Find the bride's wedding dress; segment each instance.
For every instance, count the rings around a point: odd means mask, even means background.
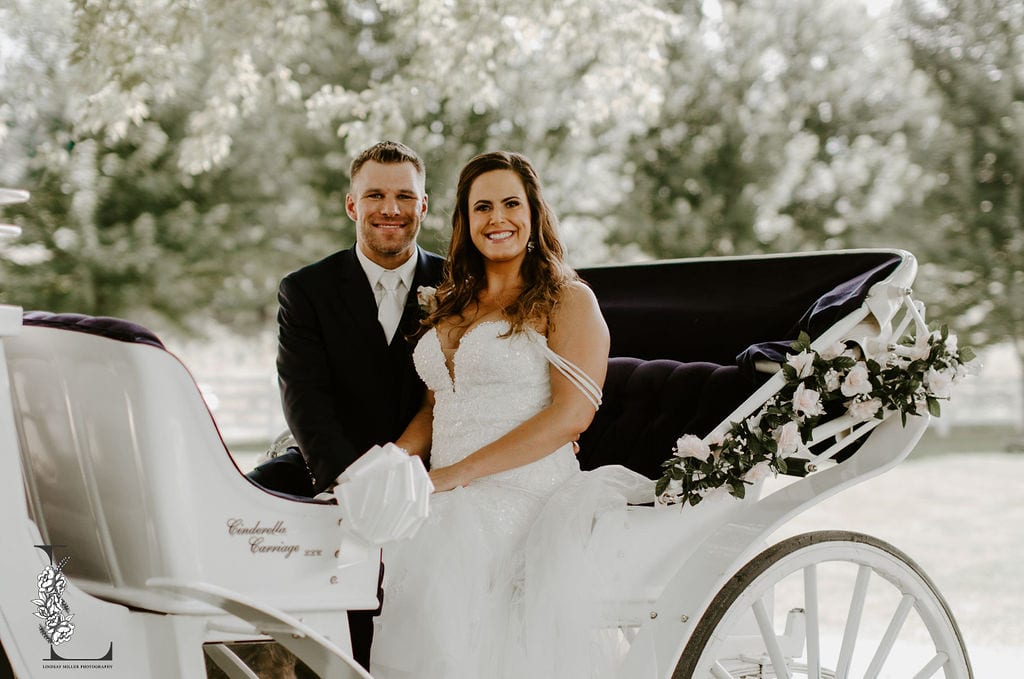
[[[377,679],[563,679],[611,676],[624,648],[618,634],[599,625],[606,586],[599,565],[587,559],[586,548],[596,513],[628,503],[649,502],[654,498],[653,482],[621,467],[604,467],[593,472],[581,472],[570,443],[533,463],[472,481],[471,485],[431,496],[430,516],[413,539],[385,547],[384,603],[374,636],[370,673]],[[531,329],[503,338],[509,327],[507,321],[485,321],[467,331],[455,353],[450,373],[434,329],[424,335],[413,353],[417,370],[435,397],[431,466],[440,467],[453,464],[532,417],[550,402],[549,362],[556,363],[578,387],[587,380],[548,348],[544,337]]]

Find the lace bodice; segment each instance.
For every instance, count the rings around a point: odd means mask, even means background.
[[[506,320],[482,322],[464,334],[453,357],[453,379],[445,360],[435,329],[429,330],[421,339],[414,352],[414,361],[418,372],[435,397],[431,467],[451,465],[508,432],[540,411],[551,402],[550,371],[546,338],[530,328],[505,338],[500,336],[510,328]],[[525,475],[537,482],[536,476],[560,477],[579,469],[570,447],[556,455],[550,455],[530,465],[494,476],[506,478]]]

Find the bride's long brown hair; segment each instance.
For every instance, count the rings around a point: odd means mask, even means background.
[[[510,322],[510,333],[521,332],[528,323],[535,323],[547,328],[552,311],[565,287],[578,278],[574,270],[566,263],[562,244],[557,235],[557,218],[544,199],[537,174],[527,158],[515,152],[497,151],[478,155],[471,159],[463,169],[458,180],[455,209],[452,218],[452,235],[442,280],[437,293],[437,308],[423,323],[428,326],[435,326],[443,320],[453,317],[463,318],[464,309],[474,303],[486,284],[483,257],[472,242],[469,226],[469,192],[474,181],[483,174],[497,170],[511,170],[519,176],[524,186],[531,217],[530,245],[521,266],[524,287],[516,299],[502,310],[504,317]]]

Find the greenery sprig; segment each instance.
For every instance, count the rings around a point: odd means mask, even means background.
[[[951,387],[967,373],[965,366],[976,358],[970,347],[958,348],[956,337],[944,326],[926,335],[904,337],[898,344],[862,347],[852,342],[835,344],[818,352],[812,349],[809,335],[801,333],[782,367],[786,384],[751,416],[740,422],[732,422],[726,433],[703,440],[689,433],[679,438],[673,451],[675,455],[663,464],[665,471],[655,487],[660,504],[697,504],[706,498],[727,494],[743,499],[747,486],[764,477],[781,473],[806,474],[808,445],[814,428],[823,421],[850,414],[858,423],[899,411],[904,425],[908,416],[921,414],[924,409],[934,416],[940,416],[940,401],[949,399]]]

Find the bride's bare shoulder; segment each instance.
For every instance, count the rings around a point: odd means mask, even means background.
[[[590,287],[581,281],[573,281],[564,287],[553,311],[551,319],[554,331],[563,330],[590,332],[597,332],[601,334],[607,334],[607,328],[599,307],[597,299]]]

